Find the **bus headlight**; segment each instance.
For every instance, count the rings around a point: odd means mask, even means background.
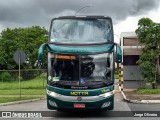
[[[52,91],[47,90],[47,94],[53,97],[56,97],[60,95]]]
[[[111,92],[107,92],[103,94],[100,94],[99,97],[105,97],[105,98],[110,96],[114,94],[114,91],[109,91]]]

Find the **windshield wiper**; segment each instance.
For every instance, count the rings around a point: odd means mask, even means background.
[[[49,81],[49,84],[52,85],[56,85],[58,83],[54,81]]]
[[[92,82],[100,82],[106,85],[113,84],[113,81],[108,82],[104,81],[100,81],[96,80],[98,81],[89,81]]]

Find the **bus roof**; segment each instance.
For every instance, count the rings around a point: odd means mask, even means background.
[[[103,19],[111,19],[111,17],[107,16],[92,16],[82,15],[78,15],[76,16],[61,16],[53,18],[54,19],[83,19],[84,17],[84,19],[88,18],[92,18]]]

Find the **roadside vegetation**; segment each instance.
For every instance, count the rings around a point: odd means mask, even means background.
[[[119,79],[119,75],[118,74],[114,74],[114,79]]]
[[[13,57],[14,52],[17,50],[23,50],[26,54],[27,56],[25,64],[21,64],[21,69],[35,69],[35,62],[37,58],[39,46],[47,41],[47,36],[48,32],[45,28],[38,26],[31,26],[33,27],[19,28],[8,28],[4,30],[0,33],[0,70],[13,70],[18,69],[18,65],[14,62]],[[46,65],[46,60],[44,62]],[[45,67],[44,65],[43,67]]]
[[[36,26],[30,26],[32,27],[20,28],[8,28],[1,31],[0,36],[0,88],[0,103],[4,102],[8,102],[20,100],[31,99],[36,98],[45,97],[46,91],[45,93],[46,85],[46,70],[45,72],[41,69],[46,69],[46,58],[43,62],[43,65],[38,62],[37,60],[38,50],[41,44],[47,42],[47,38],[48,32],[44,27]],[[26,54],[26,61],[22,64],[21,65],[21,78],[20,76],[21,84],[21,90],[20,92],[19,85],[19,74],[18,70],[19,66],[17,65],[13,59],[13,55],[16,50],[23,50]]]
[[[8,82],[0,82],[0,103],[4,103],[7,102],[23,100],[39,98],[44,98],[46,94],[46,78],[44,77],[37,77],[31,80],[22,80],[21,83],[21,95],[20,97],[19,81],[17,80],[18,81]]]
[[[37,96],[33,97],[35,96],[29,97],[25,97],[27,96],[23,97],[19,98],[21,97],[0,97],[0,103],[4,103],[18,101],[26,100],[33,99],[37,99],[41,97],[35,97]]]
[[[160,89],[137,89],[136,92],[138,94],[160,94]]]
[[[137,62],[139,66],[141,73],[143,77],[146,81],[147,82],[151,84],[153,89],[157,88],[157,85],[160,81],[160,65],[159,61],[160,49],[160,23],[156,23],[154,22],[149,18],[141,18],[138,22],[138,27],[135,31],[139,39],[140,43],[144,44],[143,45],[142,51],[139,60]]]
[[[46,77],[45,76],[43,77],[37,77],[33,79],[29,80],[21,80],[21,89],[43,89],[41,88],[45,87],[46,83]],[[10,90],[19,89],[19,82],[17,79],[16,81],[10,82],[0,82],[0,90]],[[43,83],[44,81],[44,85],[43,87]]]

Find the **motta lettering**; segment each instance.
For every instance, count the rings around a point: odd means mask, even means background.
[[[89,95],[89,93],[87,92],[70,92],[70,94],[75,96],[80,95]]]

